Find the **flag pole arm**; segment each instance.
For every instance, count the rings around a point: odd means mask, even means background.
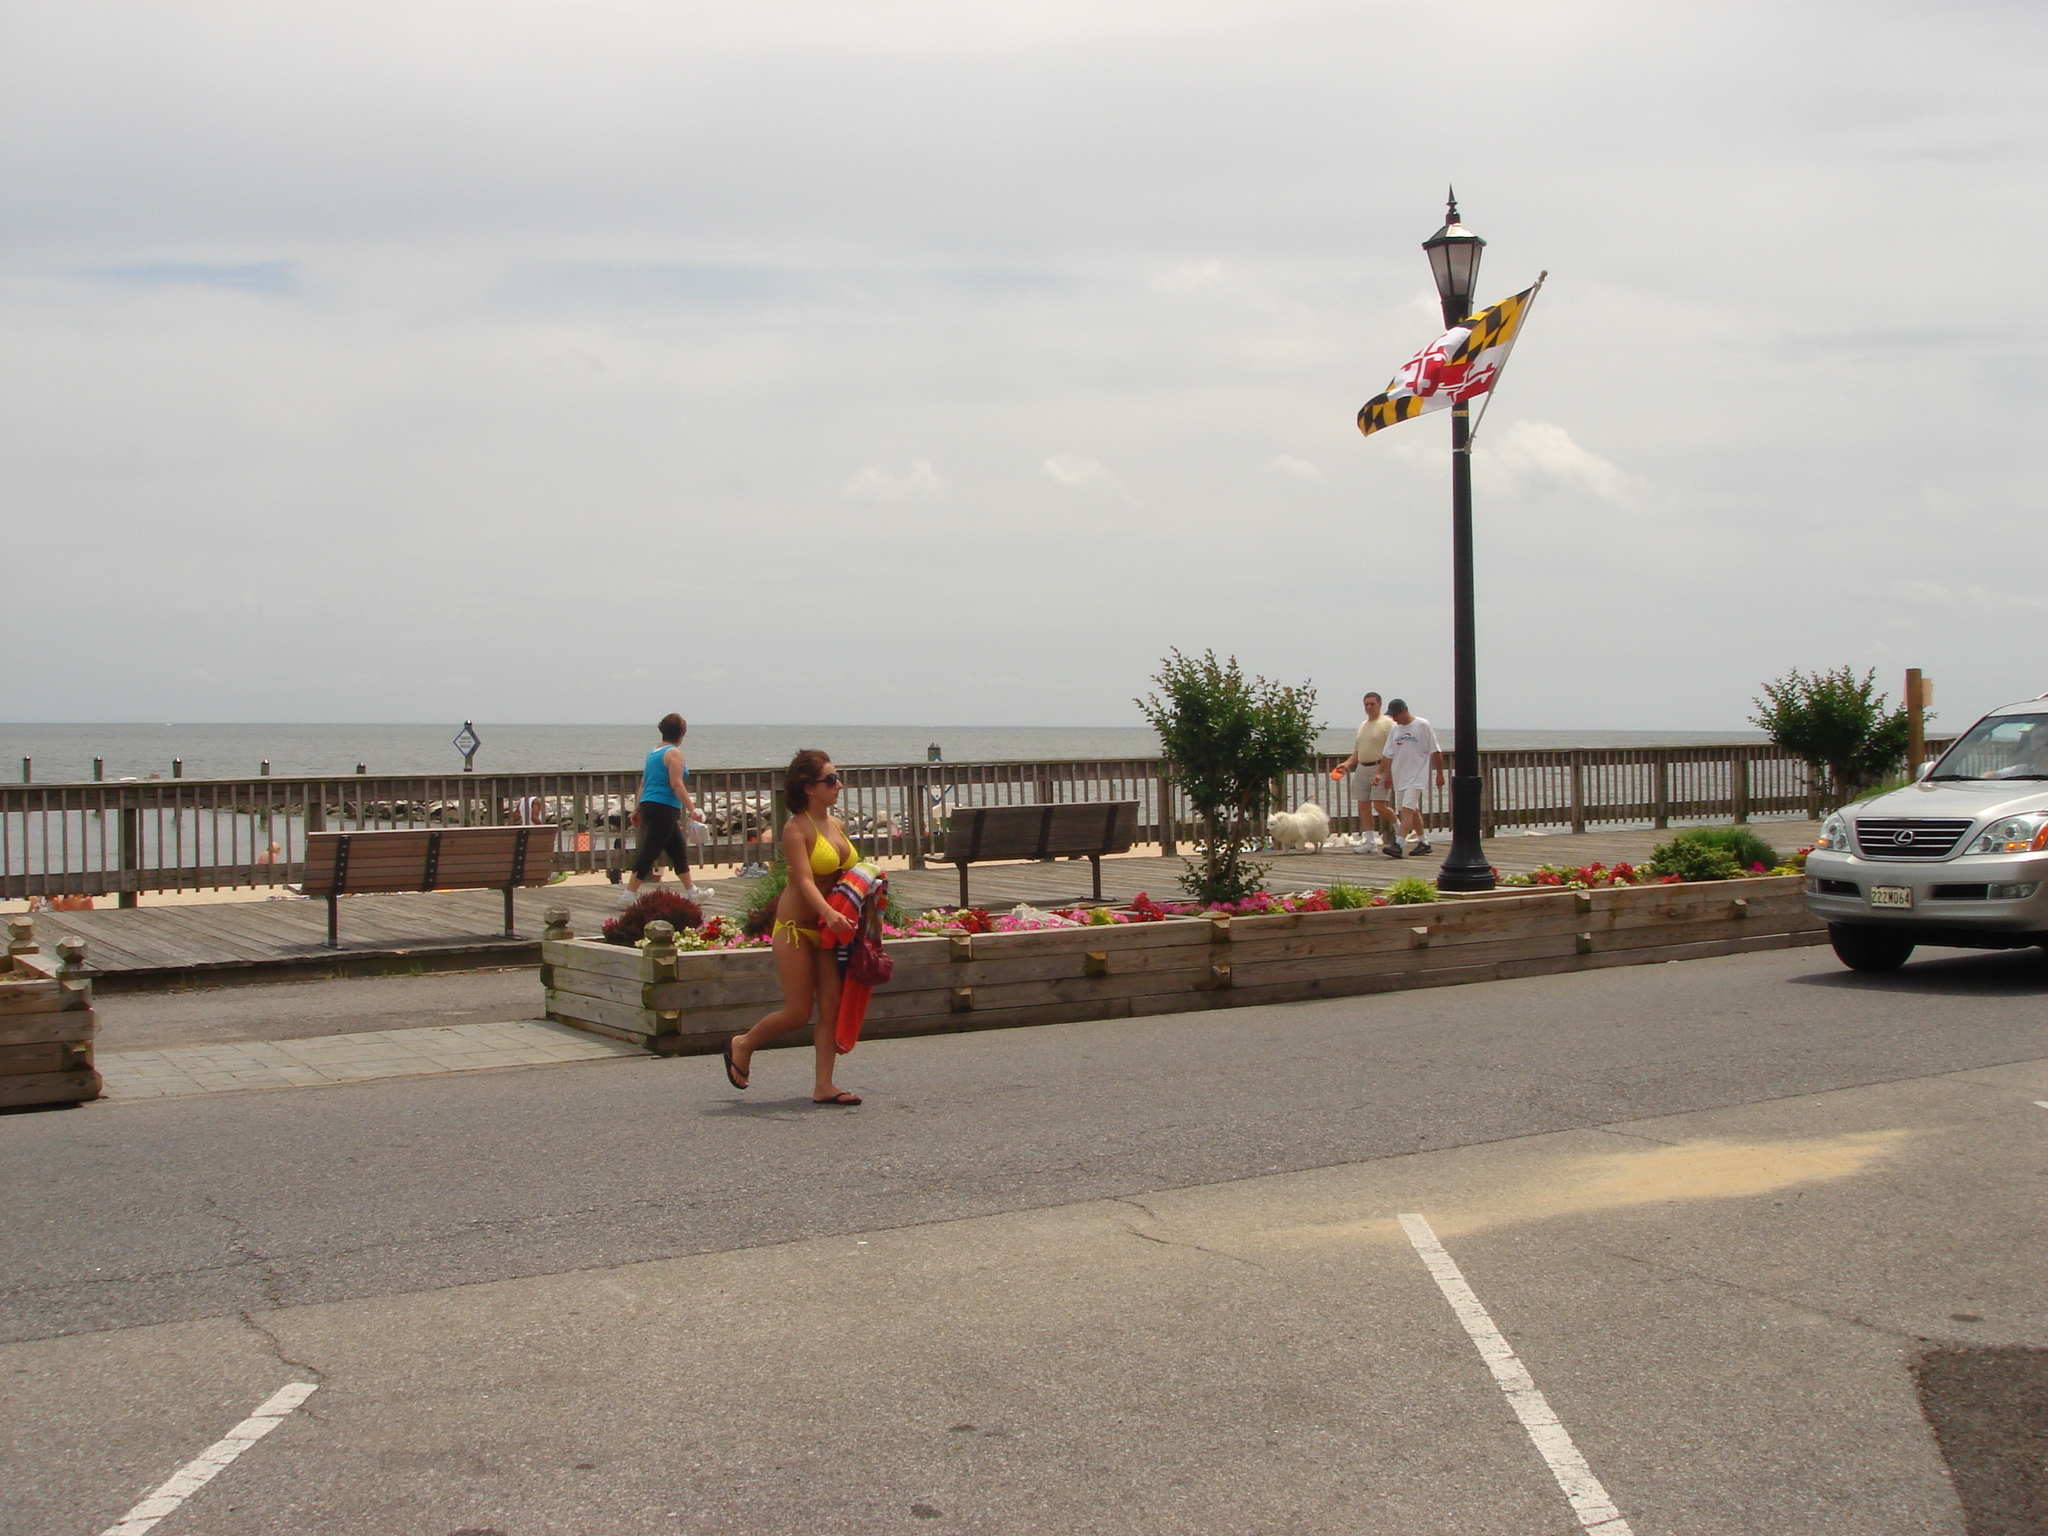
[[[1530,291],[1529,298],[1499,366],[1496,370],[1493,385],[1488,389],[1478,417],[1472,421],[1463,451],[1469,453],[1491,403],[1498,390],[1499,383],[1534,305],[1548,274],[1547,269],[1542,271]]]

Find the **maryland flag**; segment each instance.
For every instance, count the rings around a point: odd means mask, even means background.
[[[1405,420],[1484,395],[1494,387],[1528,311],[1544,280],[1541,276],[1533,286],[1494,305],[1444,333],[1403,365],[1386,391],[1366,403],[1358,412],[1358,429],[1366,435]]]

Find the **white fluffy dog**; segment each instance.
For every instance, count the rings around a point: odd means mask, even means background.
[[[1269,831],[1277,847],[1284,849],[1305,848],[1318,852],[1329,835],[1329,819],[1323,809],[1314,802],[1303,802],[1293,813],[1279,812],[1269,818]]]

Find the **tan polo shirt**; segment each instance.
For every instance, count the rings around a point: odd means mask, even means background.
[[[1354,751],[1359,767],[1366,768],[1377,764],[1384,754],[1385,744],[1395,724],[1384,711],[1377,719],[1362,722],[1356,734]]]

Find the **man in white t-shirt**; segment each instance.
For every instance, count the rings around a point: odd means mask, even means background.
[[[1365,694],[1362,700],[1365,718],[1356,732],[1353,754],[1331,771],[1333,780],[1351,774],[1355,792],[1361,807],[1361,834],[1359,852],[1370,853],[1378,840],[1372,829],[1376,823],[1388,845],[1395,841],[1394,809],[1390,801],[1373,798],[1372,791],[1378,780],[1386,741],[1394,726],[1393,722],[1382,710],[1381,696],[1376,691]]]
[[[1403,857],[1400,836],[1412,832],[1417,839],[1412,851],[1418,855],[1430,853],[1420,807],[1432,773],[1437,787],[1443,786],[1445,763],[1435,734],[1428,721],[1412,714],[1404,700],[1394,699],[1387,710],[1395,725],[1388,737],[1381,768],[1381,783],[1387,787],[1398,814],[1398,830],[1383,851],[1390,857]]]

